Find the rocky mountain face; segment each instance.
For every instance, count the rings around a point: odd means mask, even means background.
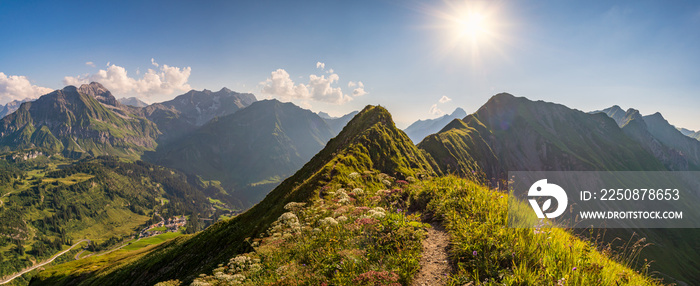
[[[99,101],[118,104],[112,108],[119,108],[119,104],[109,92],[98,84],[93,83],[79,87],[69,86],[45,95],[34,101],[23,103],[17,111],[3,118],[0,122],[0,145],[3,151],[38,148],[52,153],[60,152],[69,157],[80,157],[84,155],[117,155],[131,157],[137,156],[144,151],[154,149],[156,145],[155,140],[159,133],[155,124],[143,118],[116,113]]]
[[[152,162],[202,176],[203,178],[218,180],[233,190],[233,196],[241,200],[242,206],[249,206],[261,200],[265,194],[285,178],[297,170],[324,146],[337,133],[328,125],[326,121],[313,112],[301,108],[291,103],[283,103],[276,100],[262,100],[254,103],[232,114],[216,118],[178,140],[160,145],[154,153],[148,154],[145,158]]]
[[[451,114],[440,117],[435,119],[419,120],[413,123],[404,130],[411,140],[415,143],[422,141],[425,137],[431,134],[435,133],[439,131],[454,119],[460,118],[464,118],[468,114],[461,108],[456,108]]]
[[[119,107],[121,105],[111,93],[111,92],[99,83],[95,82],[91,82],[90,84],[84,84],[78,87],[78,92],[91,96],[101,103],[107,105],[115,107]]]
[[[158,125],[163,134],[159,141],[162,142],[177,138],[191,131],[216,117],[222,117],[233,113],[257,101],[254,95],[246,93],[238,93],[223,87],[220,91],[214,92],[207,90],[200,91],[192,90],[169,101],[153,104],[144,108],[143,113],[144,116]]]
[[[552,171],[575,170],[667,170],[662,164],[639,144],[626,136],[613,120],[603,113],[588,114],[557,104],[539,101],[535,102],[522,97],[517,97],[503,93],[494,96],[475,113],[468,116],[461,120],[455,120],[438,133],[428,136],[418,146],[431,154],[443,172],[467,173],[482,170],[491,181],[506,178],[508,170],[524,171],[529,170]]]
[[[135,97],[130,97],[128,98],[121,98],[117,100],[122,104],[134,107],[139,108],[147,107],[149,105]]]

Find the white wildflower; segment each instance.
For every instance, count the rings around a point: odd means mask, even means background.
[[[386,215],[386,213],[384,209],[380,207],[375,207],[367,212],[368,216],[378,218],[384,218]]]
[[[322,219],[319,221],[321,225],[326,226],[334,226],[338,225],[338,223],[334,218],[330,217],[325,217],[327,218]]]

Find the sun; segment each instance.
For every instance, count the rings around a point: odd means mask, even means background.
[[[484,16],[480,13],[476,12],[471,12],[461,18],[456,20],[455,25],[455,29],[458,37],[462,37],[475,38],[487,32],[488,28],[488,24]]]

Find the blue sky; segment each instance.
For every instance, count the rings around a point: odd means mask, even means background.
[[[696,111],[700,102],[700,3],[691,1],[486,1],[181,1],[86,1],[74,2],[44,1],[0,1],[0,103],[99,78],[117,97],[136,96],[148,102],[167,100],[191,88],[217,90],[225,86],[237,91],[254,93],[260,99],[273,97],[292,101],[304,107],[337,115],[360,109],[367,104],[381,104],[389,109],[401,128],[418,119],[433,118],[461,106],[471,114],[496,93],[507,92],[532,99],[555,102],[586,111],[601,109],[617,104],[624,108],[638,108],[644,115],[660,111],[672,124],[698,130],[700,125]],[[453,20],[477,11],[484,19],[479,36],[465,36]]]

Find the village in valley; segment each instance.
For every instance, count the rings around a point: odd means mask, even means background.
[[[151,236],[158,235],[163,233],[172,232],[177,232],[181,227],[185,226],[187,222],[187,218],[183,215],[179,216],[175,216],[168,219],[167,220],[163,219],[159,222],[151,225],[143,229],[139,234],[139,238],[149,237]]]

